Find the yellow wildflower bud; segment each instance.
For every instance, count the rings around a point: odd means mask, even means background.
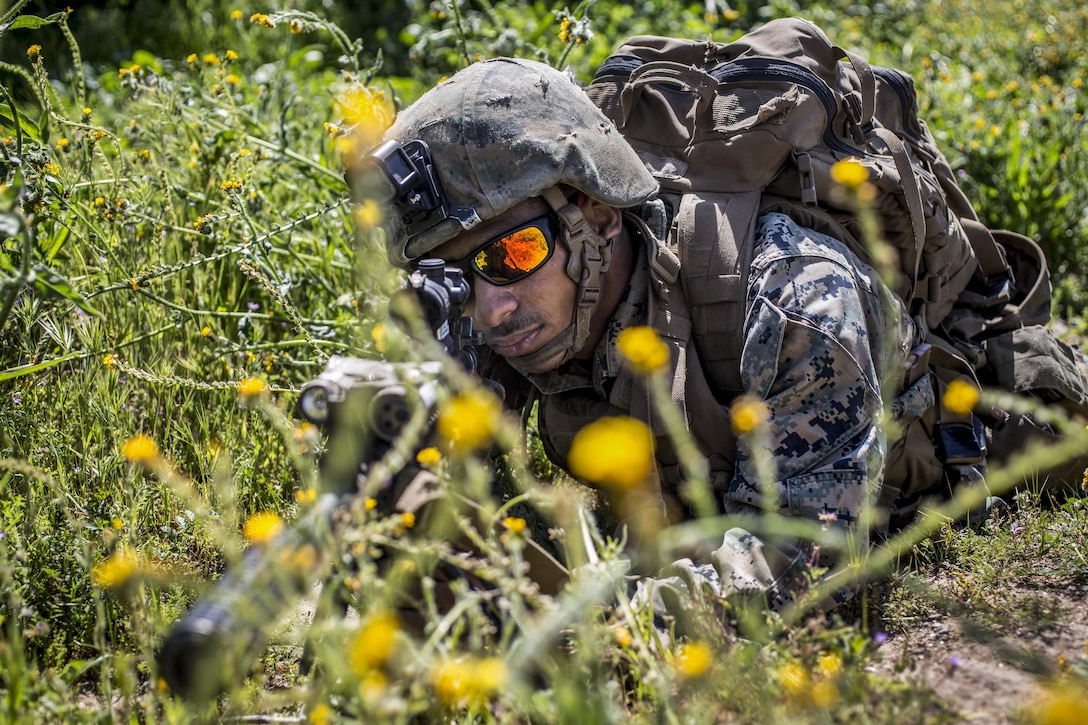
[[[244,523],[243,534],[246,539],[252,543],[258,544],[265,543],[275,538],[283,529],[282,519],[275,512],[262,512],[251,517]]]
[[[353,214],[355,221],[361,230],[368,232],[375,229],[381,225],[384,216],[382,206],[377,202],[371,199],[366,199],[356,208]]]
[[[420,450],[417,454],[416,459],[418,463],[424,466],[431,467],[438,465],[441,461],[441,454],[437,448],[433,447],[427,447]]]
[[[123,456],[129,461],[135,463],[144,463],[152,461],[159,457],[159,452],[156,443],[148,436],[144,434],[138,434],[128,439],[123,446],[122,451]]]
[[[869,178],[869,174],[868,169],[855,159],[851,158],[836,162],[831,169],[831,174],[834,181],[843,186],[851,189],[855,189],[868,182]]]
[[[436,424],[437,431],[454,450],[470,450],[483,446],[491,440],[501,420],[501,406],[493,394],[482,389],[479,389],[459,394],[441,407]]]
[[[820,655],[817,660],[817,669],[822,676],[829,678],[837,677],[843,671],[843,664],[841,656],[837,653],[833,652],[828,652]]]
[[[838,687],[834,681],[825,679],[814,683],[811,690],[812,704],[818,708],[825,710],[835,705],[839,698],[839,692]]]
[[[713,651],[705,642],[688,642],[682,646],[676,660],[676,672],[685,679],[694,679],[702,676],[710,669],[713,663]]]
[[[639,372],[648,373],[661,369],[669,362],[670,356],[669,348],[651,327],[645,326],[637,326],[624,329],[616,338],[616,344],[618,349],[635,368]]]
[[[730,413],[733,429],[739,435],[750,433],[766,421],[769,415],[769,410],[764,402],[754,398],[742,396],[733,403]]]
[[[266,382],[260,378],[250,377],[239,381],[238,386],[238,391],[241,396],[246,397],[250,397],[261,394],[267,390],[268,386]]]
[[[980,395],[978,389],[972,384],[963,379],[957,379],[949,383],[942,398],[944,406],[951,412],[963,415],[970,413],[978,403]]]
[[[92,571],[92,579],[96,585],[104,589],[111,590],[123,586],[137,571],[139,567],[139,562],[136,556],[126,549],[122,548],[116,551],[107,559],[96,565]]]
[[[524,518],[516,517],[505,517],[502,522],[503,526],[512,533],[516,534],[520,534],[525,531],[527,524]]]
[[[650,429],[641,421],[628,417],[605,417],[587,425],[576,434],[570,449],[568,459],[572,473],[588,482],[620,490],[631,489],[643,483],[653,467],[654,445]]]
[[[780,666],[773,675],[775,679],[783,689],[788,696],[796,696],[805,692],[809,683],[809,674],[807,669],[799,663],[793,662],[787,662]]]
[[[382,667],[394,652],[394,645],[400,628],[396,615],[386,610],[369,616],[363,623],[353,641],[350,655],[352,667],[356,674],[362,677],[369,671]]]
[[[612,635],[617,645],[621,647],[629,647],[633,640],[632,634],[629,629],[623,625],[617,624],[612,627],[611,630]]]

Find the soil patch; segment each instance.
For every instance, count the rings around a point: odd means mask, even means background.
[[[927,687],[960,712],[963,723],[1019,723],[1043,693],[1046,683],[1088,652],[1088,607],[1085,584],[1074,580],[1047,578],[1017,585],[1009,601],[1024,602],[995,618],[993,611],[964,611],[957,616],[945,614],[929,615],[907,631],[890,636],[881,649],[882,659],[871,671],[887,679]],[[948,583],[936,578],[931,583],[939,591]]]

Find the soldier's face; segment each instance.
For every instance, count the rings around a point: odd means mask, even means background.
[[[566,329],[572,323],[577,285],[564,272],[569,253],[564,243],[558,238],[552,238],[554,249],[549,257],[531,272],[512,281],[501,275],[493,275],[503,284],[494,284],[476,270],[469,281],[473,292],[465,311],[473,318],[476,328],[484,333],[487,344],[497,353],[505,357],[516,357],[535,352]],[[475,257],[481,245],[497,239],[548,213],[548,207],[542,200],[534,198],[522,202],[503,214],[488,220],[437,248],[432,254],[449,262],[463,260],[471,254]],[[564,354],[561,349],[552,359],[542,362],[529,372],[544,372],[555,367]]]

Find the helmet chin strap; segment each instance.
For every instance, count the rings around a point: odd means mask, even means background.
[[[589,336],[591,311],[600,295],[601,275],[609,269],[614,240],[604,238],[588,223],[578,205],[569,202],[558,187],[551,187],[540,194],[561,220],[563,238],[569,251],[566,273],[577,285],[572,323],[540,349],[525,355],[506,358],[509,364],[523,374],[539,372],[539,366],[552,360],[561,351],[565,352],[558,361],[549,367],[555,367],[568,361],[585,346]]]

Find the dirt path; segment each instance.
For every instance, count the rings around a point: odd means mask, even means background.
[[[1021,593],[1026,606],[1005,613],[1004,622],[984,624],[969,611],[962,616],[932,615],[904,633],[890,636],[881,650],[884,659],[872,669],[875,674],[897,681],[925,685],[933,689],[941,699],[958,709],[964,723],[1020,723],[1015,714],[1030,710],[1036,704],[1048,679],[1088,653],[1088,586],[1066,580],[1054,580],[1040,577],[1041,581],[1025,587]],[[940,589],[944,583],[934,579],[933,586]]]

